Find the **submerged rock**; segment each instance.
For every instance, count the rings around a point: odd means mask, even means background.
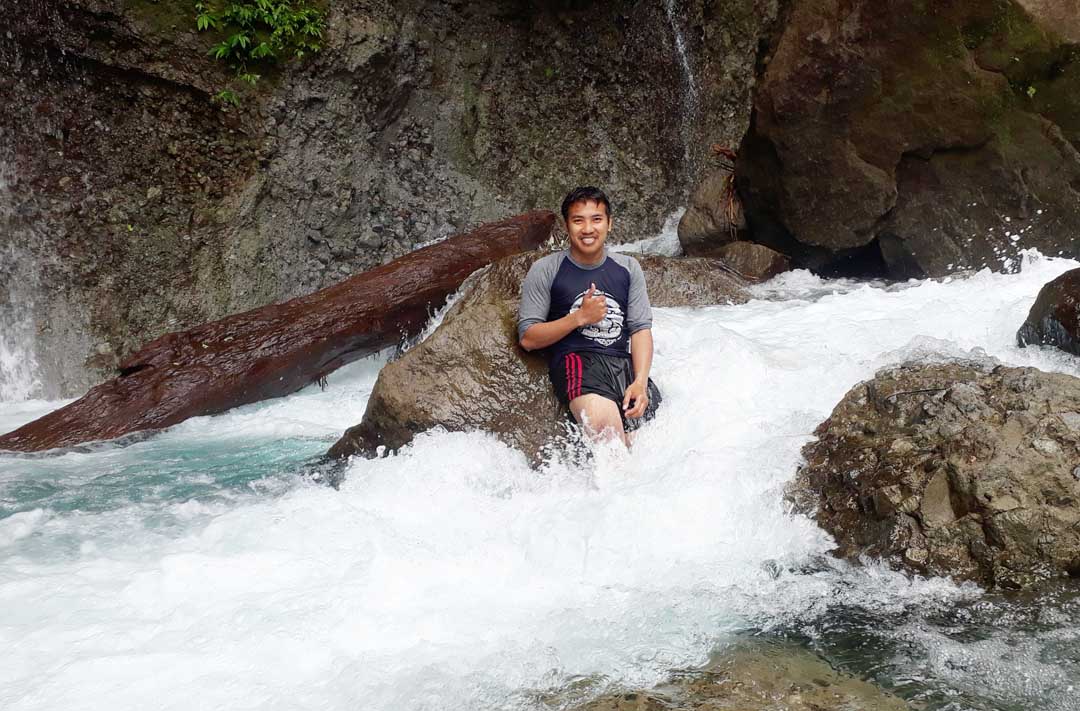
[[[913,571],[1008,588],[1023,588],[1043,579],[1080,573],[1080,482],[1074,472],[1080,462],[1080,378],[1031,369],[958,362],[932,365],[910,364],[881,372],[850,390],[816,432],[819,439],[803,448],[806,463],[788,492],[798,510],[812,515],[838,541],[837,554],[851,558],[868,555]]]
[[[906,702],[871,683],[835,670],[823,659],[794,645],[757,643],[722,655],[702,670],[681,672],[660,688],[606,696],[579,707],[578,711],[749,711],[900,711],[911,708]]]
[[[1026,320],[1017,333],[1017,340],[1020,346],[1033,345],[1053,345],[1080,357],[1080,269],[1073,269],[1046,284],[1041,290]]]
[[[517,344],[516,323],[520,286],[531,264],[542,255],[533,253],[506,258],[475,275],[463,286],[462,295],[431,335],[381,370],[360,424],[348,430],[329,452],[329,456],[374,455],[381,446],[393,451],[409,442],[415,434],[439,426],[454,431],[489,431],[537,462],[546,446],[564,435],[564,415],[548,381],[546,360],[541,354],[524,352]],[[717,260],[640,257],[653,306],[690,306],[747,301],[743,280],[730,275]]]
[[[167,427],[194,416],[217,414],[230,408],[288,394],[322,378],[343,365],[395,343],[424,326],[431,309],[440,305],[472,272],[500,257],[537,247],[549,239],[556,217],[549,211],[537,211],[495,223],[411,253],[391,263],[354,276],[334,286],[297,299],[256,309],[156,339],[122,362],[119,376],[91,389],[85,396],[0,438],[0,450],[35,451],[112,438],[138,431]]]

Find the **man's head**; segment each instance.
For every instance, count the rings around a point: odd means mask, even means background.
[[[561,212],[565,222],[568,218],[570,208],[573,204],[581,202],[593,202],[603,206],[606,215],[610,218],[611,214],[611,208],[609,199],[603,191],[598,188],[590,186],[578,187],[567,194],[562,203],[561,208]]]
[[[561,209],[570,239],[571,254],[577,261],[587,264],[598,263],[603,257],[604,243],[611,226],[610,203],[606,195],[596,187],[580,187],[571,191],[563,201]]]

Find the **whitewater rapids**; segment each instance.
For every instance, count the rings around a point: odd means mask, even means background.
[[[879,566],[849,567],[824,556],[832,542],[811,520],[787,512],[781,493],[799,465],[801,448],[847,390],[880,368],[912,358],[974,357],[1080,375],[1075,359],[1048,349],[1016,347],[1014,335],[1042,285],[1078,263],[1026,254],[1020,272],[888,285],[821,279],[797,270],[756,288],[750,304],[699,309],[656,309],[654,378],[665,394],[657,419],[640,433],[633,454],[602,448],[590,464],[530,470],[523,456],[484,434],[427,433],[395,457],[352,462],[339,492],[298,475],[361,415],[382,360],[367,359],[333,375],[325,391],[313,387],[289,397],[186,423],[127,447],[107,445],[52,456],[0,456],[0,707],[9,711],[99,709],[533,709],[577,684],[593,690],[658,683],[672,668],[693,667],[743,634],[795,634],[847,658],[827,630],[854,609],[869,622],[846,622],[845,633],[881,646],[888,658],[850,665],[933,708],[1077,708],[1078,665],[1062,649],[1080,639],[1080,610],[1063,600],[1051,632],[1010,627],[972,647],[957,647],[938,618],[1004,605],[969,585],[908,578]],[[7,431],[61,403],[0,402],[0,430]]]

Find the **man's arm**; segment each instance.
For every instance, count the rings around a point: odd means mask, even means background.
[[[653,356],[652,313],[643,271],[636,259],[630,258],[628,264],[631,277],[627,312],[627,325],[631,333],[630,341],[631,357],[635,379],[624,392],[623,409],[627,417],[637,418],[643,415],[648,405],[647,385]]]
[[[596,288],[592,283],[589,291],[583,298],[582,307],[555,321],[536,323],[528,326],[522,334],[519,340],[521,347],[529,351],[546,347],[560,340],[576,329],[603,320],[606,314],[606,300],[604,296],[595,294]]]
[[[653,341],[651,329],[642,329],[632,334],[630,339],[631,345],[631,356],[635,378],[633,382],[626,388],[624,395],[623,408],[627,417],[637,418],[643,415],[649,403],[647,392],[647,387],[653,354]]]

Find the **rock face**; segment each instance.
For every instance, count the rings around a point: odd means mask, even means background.
[[[1080,255],[1080,241],[1071,238],[1080,231],[1080,152],[1080,63],[1073,48],[1012,0],[980,2],[903,0],[899,2],[795,0],[756,91],[754,121],[739,151],[738,186],[755,240],[793,256],[797,264],[831,272],[908,277],[939,276],[961,268],[1009,269],[1019,248],[1036,247],[1048,254]],[[1028,4],[1061,6],[1066,0]]]
[[[381,370],[361,423],[347,431],[328,453],[333,457],[374,454],[379,446],[394,450],[408,443],[415,434],[439,426],[452,431],[480,430],[490,432],[537,462],[545,446],[565,435],[564,417],[548,380],[546,360],[539,354],[525,352],[517,345],[516,322],[521,283],[532,263],[542,255],[530,253],[504,259],[471,278],[463,288],[462,295],[431,335]],[[742,302],[747,299],[742,281],[728,274],[716,260],[640,257],[653,306],[685,306]]]
[[[897,711],[911,709],[903,700],[870,683],[836,671],[825,660],[792,645],[756,644],[723,655],[701,671],[681,674],[660,689],[648,690],[603,697],[578,708],[579,711]]]
[[[1053,345],[1080,357],[1080,269],[1074,269],[1060,276],[1044,286],[1041,290],[1026,320],[1017,333],[1018,345]]]
[[[837,539],[839,555],[877,557],[913,571],[1008,588],[1021,588],[1051,577],[1080,574],[1080,378],[1030,369],[954,363],[931,365],[908,365],[884,372],[852,389],[817,429],[818,440],[804,448],[806,462],[789,492],[798,509],[811,515]]]
[[[0,142],[0,328],[18,320],[48,397],[74,394],[98,381],[148,338],[317,290],[474,225],[537,207],[553,208],[574,184],[600,184],[614,198],[620,238],[630,241],[655,233],[697,180],[710,142],[735,145],[746,131],[759,44],[777,16],[778,0],[680,0],[677,19],[693,76],[686,75],[663,4],[638,2],[349,0],[321,4],[328,12],[322,53],[266,72],[255,90],[235,86],[242,105],[222,108],[211,97],[231,81],[227,68],[206,54],[216,38],[196,33],[193,6],[184,0],[37,0],[12,13],[0,54]],[[14,312],[11,303],[27,304],[28,315]]]
[[[427,321],[430,310],[440,305],[472,272],[500,257],[537,247],[548,240],[555,222],[554,213],[539,211],[506,220],[416,251],[389,264],[355,276],[333,287],[277,305],[268,306],[154,340],[122,363],[119,376],[93,388],[82,398],[0,438],[0,450],[34,451],[117,437],[134,432],[170,426],[193,416],[214,414],[240,405],[289,394],[321,378],[344,364],[398,342],[403,334],[414,333]]]

